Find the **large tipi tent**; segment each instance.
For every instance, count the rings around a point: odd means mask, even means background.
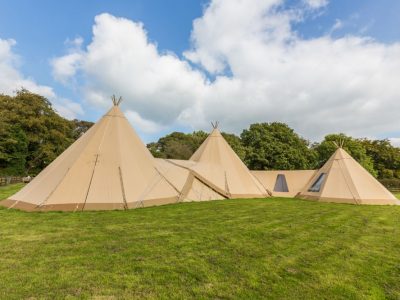
[[[114,105],[102,118],[46,168],[30,183],[20,191],[1,203],[5,206],[27,210],[73,210],[123,209],[177,202],[179,193],[165,178],[158,170],[154,158],[139,138],[117,105],[121,101],[113,98]]]
[[[325,164],[311,179],[297,196],[299,198],[329,202],[334,202],[358,204],[389,205],[395,205],[400,203],[395,197],[366,170],[347,153],[343,148],[339,147],[336,151]]]
[[[211,187],[220,194],[228,198],[243,198],[268,197],[269,193],[251,173],[245,165],[232,149],[222,136],[218,128],[216,123],[211,133],[189,160],[193,163],[189,168],[194,174],[194,176],[207,185]]]

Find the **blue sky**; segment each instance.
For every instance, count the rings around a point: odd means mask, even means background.
[[[10,1],[0,0],[0,39],[6,40],[11,39],[17,42],[11,47],[12,54],[18,56],[18,62],[12,64],[25,79],[33,80],[35,84],[52,88],[57,98],[69,100],[82,106],[83,112],[75,117],[94,121],[104,112],[104,106],[94,104],[93,100],[87,101],[87,95],[82,90],[100,79],[89,78],[93,72],[77,68],[72,84],[67,84],[55,78],[52,60],[65,56],[74,51],[68,43],[78,37],[84,39],[77,52],[90,56],[90,51],[86,47],[92,43],[94,36],[92,29],[95,24],[95,17],[103,13],[119,18],[123,18],[134,24],[143,23],[143,29],[147,35],[146,43],[157,46],[157,52],[160,57],[167,53],[175,57],[178,63],[190,66],[188,77],[203,76],[203,81],[209,81],[217,86],[215,79],[220,75],[228,80],[243,79],[241,74],[232,73],[236,64],[230,53],[207,49],[206,34],[201,30],[194,30],[193,21],[198,18],[201,24],[210,31],[218,29],[207,27],[205,15],[217,18],[218,9],[229,11],[229,3],[215,4],[216,10],[209,9],[209,1],[180,0],[158,1],[84,1],[16,0]],[[268,5],[256,0],[249,0],[248,5],[258,6],[266,12],[260,18],[269,19],[279,15],[279,11],[287,12],[294,9],[301,13],[301,18],[291,20],[291,33],[295,33],[301,42],[317,39],[327,35],[332,42],[347,36],[368,37],[373,39],[378,46],[389,47],[400,42],[400,1],[394,0],[375,1],[371,0],[338,0],[332,1],[314,0],[319,6],[304,8],[305,2],[313,2],[313,0],[288,0],[276,10],[271,10]],[[153,140],[165,133],[174,130],[183,130],[206,129],[211,118],[225,119],[217,114],[206,115],[216,101],[211,95],[207,105],[202,110],[202,122],[197,122],[193,112],[198,104],[183,104],[177,108],[187,112],[174,118],[159,121],[146,107],[135,109],[135,105],[144,102],[142,94],[138,95],[133,93],[131,97],[135,99],[125,108],[134,111],[132,120],[139,120],[139,133],[145,141]],[[399,138],[400,128],[382,122],[376,125],[372,124],[370,130],[353,130],[350,125],[338,128],[348,134],[385,138]],[[320,131],[312,129],[315,123],[304,125],[288,112],[276,116],[276,120],[287,122],[307,138],[317,140],[327,133],[335,131],[334,123]],[[274,121],[274,114],[263,116],[254,113],[254,119],[239,120],[240,114],[226,120],[226,130],[238,132],[252,121]],[[221,71],[207,64],[204,52],[217,57],[224,57],[219,63],[227,65]],[[178,87],[169,85],[165,90],[152,91],[149,96],[161,98]],[[197,58],[189,58],[183,54],[192,50]],[[312,93],[306,90],[295,91],[296,95]],[[241,94],[241,98],[251,98],[255,95]],[[359,118],[367,118],[371,116],[369,112]],[[231,105],[240,111],[240,107],[236,103]],[[265,107],[269,107],[269,100],[265,100]],[[156,100],[153,107],[161,106]],[[264,98],[272,97],[268,91]],[[222,39],[226,33],[219,33]],[[365,127],[360,120],[359,127]],[[221,12],[220,18],[227,16]],[[356,97],[366,98],[364,94]],[[391,109],[389,103],[385,109]],[[135,82],[130,86],[135,89]],[[250,116],[253,109],[248,109]],[[338,106],[343,104],[338,100]],[[338,118],[337,122],[344,122]]]
[[[131,0],[98,1],[93,0],[81,1],[77,0],[63,1],[41,0],[0,0],[0,38],[14,38],[18,43],[14,51],[23,58],[22,70],[44,84],[56,84],[51,76],[51,68],[48,62],[51,57],[63,54],[65,40],[81,36],[86,42],[90,40],[94,17],[100,13],[107,12],[117,16],[124,17],[144,23],[150,39],[156,42],[161,49],[173,51],[179,55],[189,47],[193,20],[201,16],[203,8],[209,1],[181,0]],[[336,34],[355,34],[367,27],[366,32],[371,36],[380,41],[389,43],[400,41],[400,1],[394,0],[371,1],[365,0],[336,0],[330,2],[328,7],[321,15],[303,23],[296,24],[295,29],[306,38],[313,37],[324,33],[330,29],[337,19],[346,20],[350,24]],[[298,0],[287,1],[287,6],[298,5]]]
[[[151,39],[157,42],[161,49],[171,50],[181,54],[189,45],[189,39],[193,20],[201,15],[203,7],[207,1],[190,1],[184,0],[172,1],[155,1],[151,0],[133,1],[120,0],[108,1],[96,1],[92,0],[84,1],[75,0],[65,1],[39,0],[35,1],[27,0],[8,1],[0,0],[0,37],[5,38],[12,38],[18,41],[17,51],[25,60],[23,69],[39,79],[49,80],[49,69],[48,58],[63,53],[65,40],[81,36],[86,41],[90,41],[94,17],[99,14],[104,12],[144,23]],[[46,73],[41,67],[48,68]]]
[[[343,0],[330,1],[328,6],[320,16],[302,23],[297,27],[300,33],[306,37],[313,37],[324,33],[331,28],[332,24],[338,19],[347,24],[343,29],[338,31],[335,35],[354,34],[362,34],[370,36],[382,42],[389,43],[395,42],[400,40],[400,20],[399,16],[400,6],[400,1],[392,0],[373,1],[365,0],[353,0],[349,1]]]
[[[36,1],[26,0],[8,1],[0,0],[0,38],[6,39],[11,38],[16,40],[15,53],[22,57],[21,69],[25,75],[32,77],[41,84],[48,85],[56,89],[61,95],[81,101],[79,93],[65,87],[53,79],[49,62],[51,58],[65,53],[65,40],[82,37],[86,42],[90,41],[94,17],[101,13],[107,12],[114,15],[127,18],[144,23],[149,33],[149,37],[157,43],[161,49],[170,50],[181,54],[189,45],[189,39],[193,20],[201,15],[203,7],[207,1],[188,1],[184,0],[172,1],[155,1],[151,0],[133,1],[122,0],[104,1],[93,0],[83,1],[76,0],[64,1],[40,0]],[[92,114],[88,110],[87,119],[94,121],[101,115],[102,111],[97,111]]]

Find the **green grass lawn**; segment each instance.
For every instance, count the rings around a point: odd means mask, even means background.
[[[0,186],[0,200],[5,199],[9,196],[15,193],[21,189],[24,185],[23,183],[17,183],[19,184],[14,184],[6,186]]]
[[[285,299],[400,299],[400,207],[362,206],[322,203],[282,198],[267,199],[231,200],[179,204],[125,211],[58,213],[30,213],[14,210],[0,209],[0,299],[55,299],[92,298],[96,299],[147,298],[211,299],[226,298],[257,299],[262,298]],[[2,198],[14,191],[1,189]]]

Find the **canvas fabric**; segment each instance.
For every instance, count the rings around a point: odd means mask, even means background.
[[[399,205],[400,202],[395,198],[393,194],[389,191],[365,169],[342,148],[338,148],[336,151],[325,164],[311,179],[305,186],[298,196],[300,198],[320,201],[359,204],[388,205]],[[325,178],[318,193],[310,191],[311,187],[322,173],[326,174]]]
[[[151,154],[142,142],[117,105],[114,105],[102,118],[37,176],[25,187],[2,204],[6,206],[28,210],[73,210],[122,209],[178,202],[179,193],[164,177],[158,169],[155,161]]]
[[[318,171],[316,170],[267,170],[263,171],[250,171],[259,181],[265,188],[270,190],[273,196],[282,197],[293,197],[297,195],[304,187],[310,180],[313,175]],[[274,187],[276,183],[278,175],[283,174],[285,177],[288,188],[288,192],[282,192],[274,191]]]
[[[196,163],[189,167],[199,179],[211,186],[214,190],[228,198],[241,198],[268,197],[269,193],[265,188],[251,173],[246,166],[236,154],[222,136],[218,128],[215,128],[195,153],[191,156],[190,161]]]

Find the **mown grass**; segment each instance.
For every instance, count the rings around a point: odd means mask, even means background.
[[[19,184],[15,184],[4,186],[0,186],[0,200],[5,199],[15,193],[21,189],[24,185],[23,183],[17,183]]]
[[[258,299],[262,298],[283,299],[400,299],[400,207],[362,206],[322,203],[283,198],[267,199],[230,200],[179,204],[126,211],[67,213],[56,212],[44,213],[28,213],[14,210],[0,209],[0,299],[44,298],[48,299],[77,298],[119,299],[124,298],[187,298],[204,299],[227,298]]]

